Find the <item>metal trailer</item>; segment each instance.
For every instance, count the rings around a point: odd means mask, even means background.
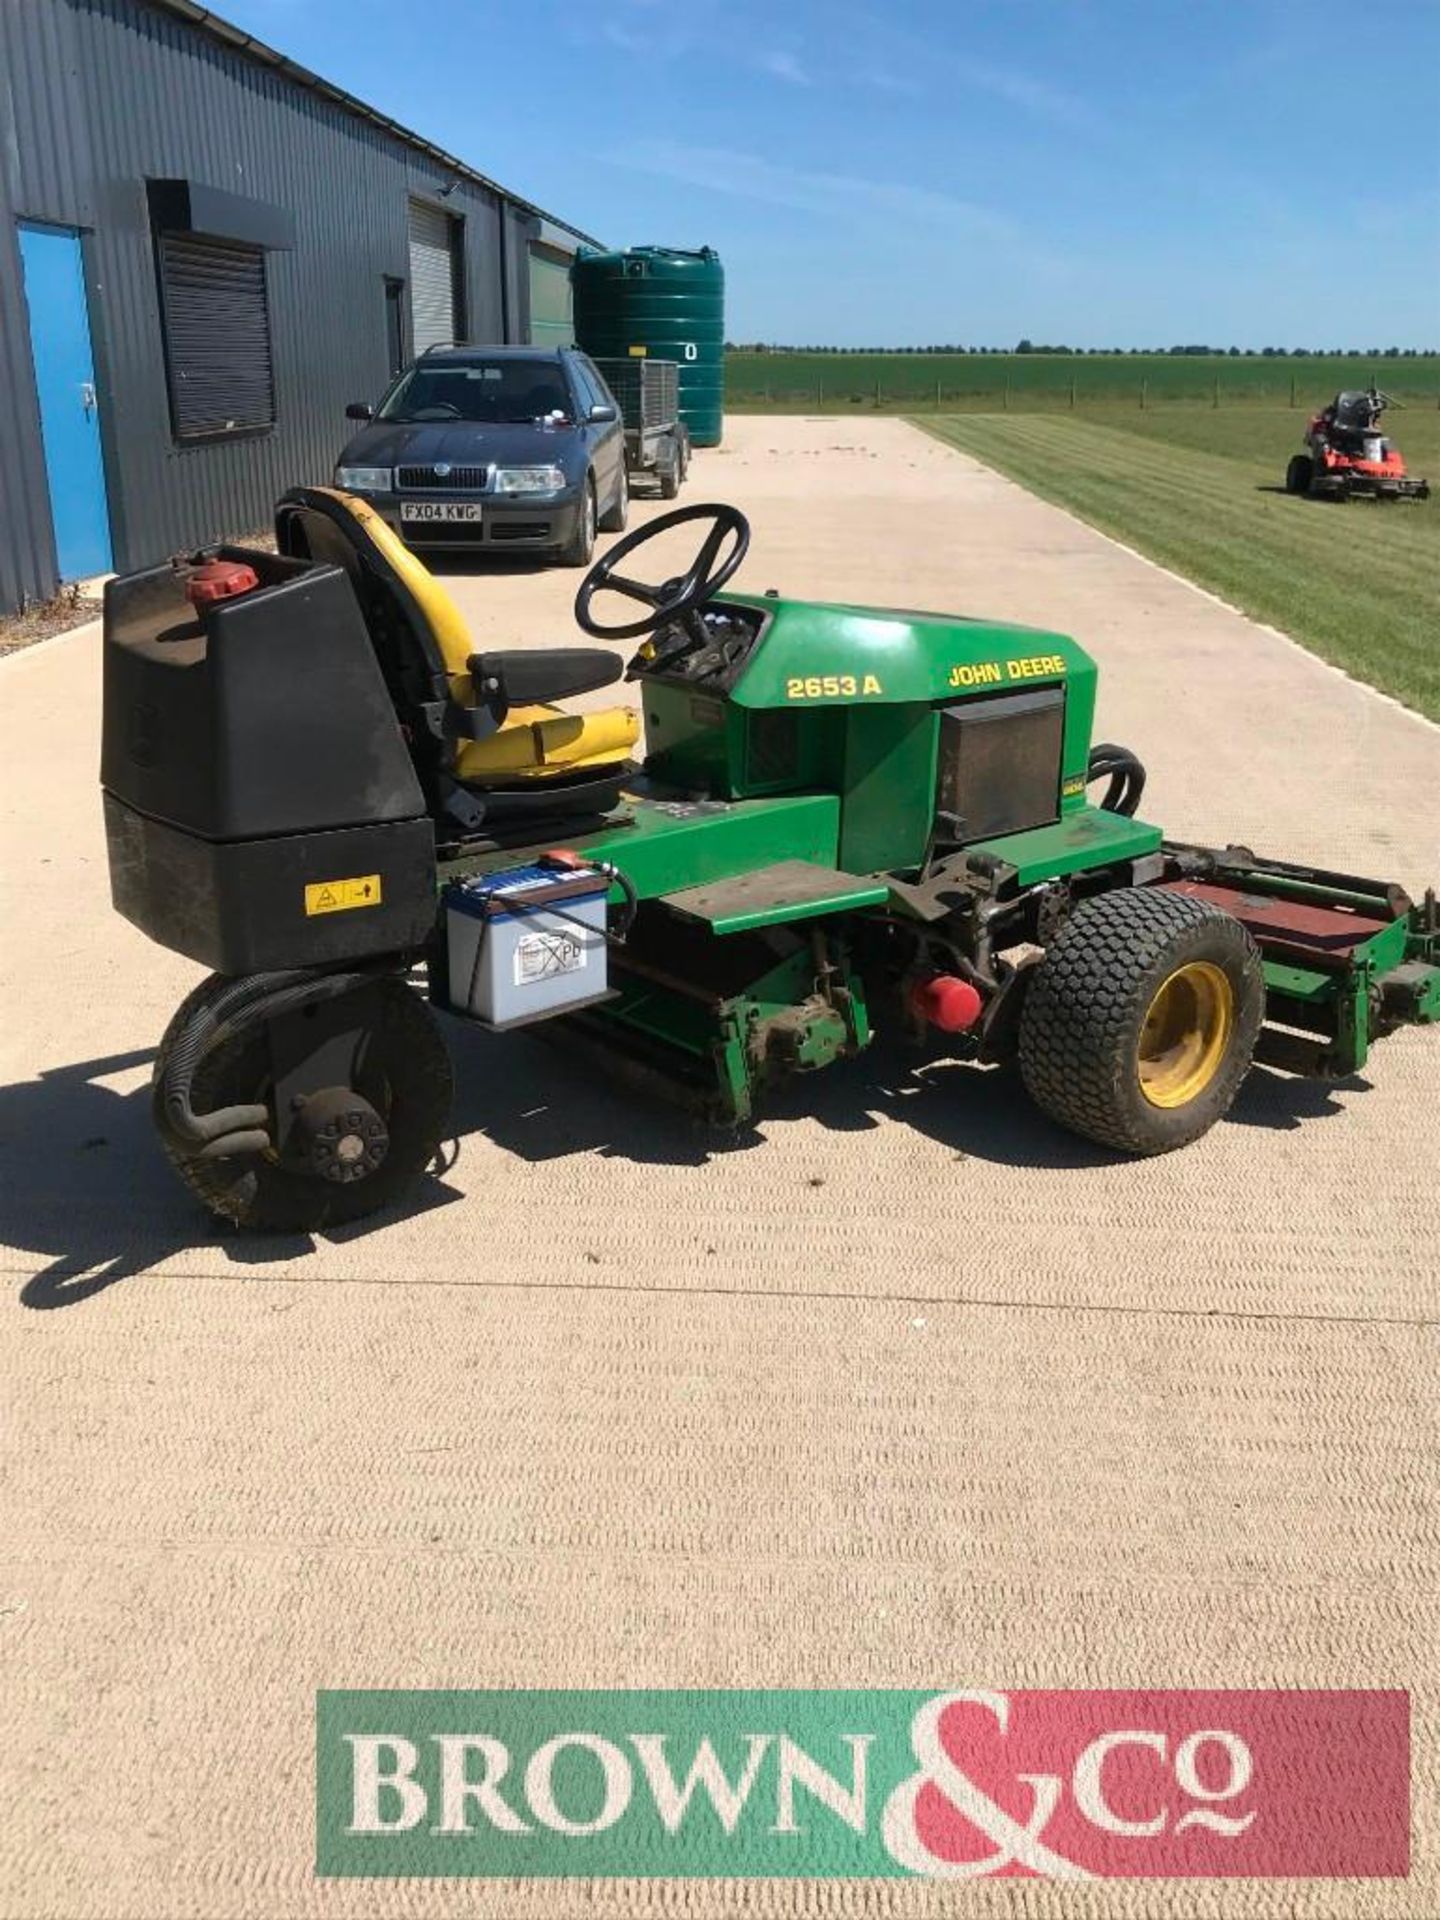
[[[679,414],[679,365],[672,361],[637,356],[593,359],[619,407],[625,430],[627,471],[633,484],[636,478],[654,480],[661,499],[675,499],[688,468],[690,448],[689,433]]]

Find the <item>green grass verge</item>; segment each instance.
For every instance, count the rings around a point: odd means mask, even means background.
[[[1071,414],[925,416],[917,425],[1293,637],[1326,659],[1430,717],[1440,721],[1440,497],[1421,503],[1326,503],[1288,497],[1282,489],[1285,462],[1299,446],[1303,419],[1288,409],[1249,408],[1241,415],[1189,410],[1092,410]],[[1407,410],[1387,418],[1412,471],[1428,475],[1440,494],[1440,414]]]
[[[1434,408],[1440,396],[1440,354],[1402,358],[1295,355],[1282,358],[1137,354],[1100,355],[757,352],[732,349],[725,356],[726,404],[733,411],[988,411],[1069,408],[1072,394],[1077,407],[1114,404],[1146,405],[1246,405],[1316,407],[1339,390],[1377,384],[1399,398]]]

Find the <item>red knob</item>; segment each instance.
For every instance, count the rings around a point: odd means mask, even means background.
[[[911,1006],[917,1016],[943,1031],[953,1033],[968,1030],[980,1016],[983,1004],[980,994],[972,984],[956,976],[940,974],[918,982],[911,991]]]

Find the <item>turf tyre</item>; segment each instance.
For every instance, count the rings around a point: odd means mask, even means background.
[[[384,1161],[367,1179],[341,1186],[287,1166],[266,1153],[206,1161],[189,1155],[161,1132],[166,1155],[188,1189],[218,1218],[239,1227],[265,1232],[309,1232],[358,1220],[392,1203],[421,1175],[434,1158],[445,1132],[453,1094],[453,1073],[443,1036],[433,1015],[406,982],[394,976],[376,981],[380,1011],[366,1050],[365,1092],[386,1119],[390,1142]],[[262,1021],[230,1035],[203,1056],[194,1071],[191,1099],[197,1113],[268,1098],[269,1049]],[[190,1017],[234,981],[212,974],[180,1004],[161,1041],[153,1068],[152,1091],[158,1091],[171,1053]]]
[[[1296,454],[1290,460],[1287,467],[1284,490],[1293,495],[1301,495],[1308,494],[1313,476],[1313,462],[1310,457],[1302,454]]]
[[[1146,888],[1121,888],[1080,904],[1051,945],[1029,986],[1020,1022],[1019,1063],[1025,1087],[1041,1111],[1070,1131],[1127,1154],[1148,1157],[1196,1141],[1227,1112],[1249,1068],[1264,1012],[1265,992],[1260,956],[1248,932],[1232,916],[1207,902]],[[1230,984],[1232,1017],[1223,1052],[1207,1085],[1182,1106],[1155,1106],[1142,1089],[1139,1063],[1142,1029],[1161,989],[1176,971],[1198,961],[1219,969]]]

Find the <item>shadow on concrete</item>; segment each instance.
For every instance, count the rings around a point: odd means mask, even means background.
[[[1370,1092],[1373,1083],[1358,1075],[1327,1081],[1301,1079],[1258,1065],[1249,1073],[1227,1117],[1230,1123],[1290,1132],[1309,1122],[1338,1115],[1345,1110],[1336,1097],[1337,1093]]]
[[[562,1043],[524,1035],[491,1036],[445,1021],[458,1079],[452,1131],[433,1170],[400,1206],[321,1234],[261,1235],[231,1230],[209,1217],[176,1178],[153,1131],[148,1080],[122,1093],[103,1083],[150,1066],[149,1049],[73,1064],[0,1090],[0,1139],[7,1176],[0,1194],[0,1241],[49,1260],[21,1289],[21,1303],[37,1311],[77,1304],[178,1254],[210,1249],[218,1267],[262,1267],[364,1237],[395,1218],[454,1204],[464,1196],[444,1176],[464,1161],[468,1140],[478,1137],[534,1165],[594,1152],[642,1165],[702,1168],[714,1157],[765,1149],[763,1129],[721,1130],[610,1078],[591,1061],[566,1059]],[[833,1132],[861,1135],[889,1119],[912,1127],[953,1154],[1029,1171],[1077,1171],[1113,1165],[1120,1156],[1056,1128],[1032,1107],[1014,1071],[948,1062],[919,1062],[880,1041],[866,1056],[790,1086],[769,1102],[764,1121],[779,1125],[807,1118]],[[1362,1078],[1323,1085],[1256,1068],[1230,1114],[1230,1123],[1286,1131],[1342,1111],[1335,1093],[1368,1089]]]
[[[811,1119],[833,1133],[864,1133],[887,1119],[906,1125],[955,1154],[1024,1170],[1076,1170],[1115,1165],[1125,1157],[1062,1130],[1034,1108],[1015,1070],[919,1058],[879,1039],[864,1056],[794,1082],[768,1099],[760,1128],[718,1129],[608,1078],[590,1059],[566,1060],[562,1040],[544,1041],[532,1035],[489,1036],[447,1023],[457,1075],[456,1136],[482,1135],[503,1150],[536,1164],[591,1151],[644,1164],[702,1167],[713,1156],[765,1148],[764,1123]],[[1229,1120],[1283,1131],[1341,1111],[1333,1093],[1368,1088],[1362,1079],[1318,1085],[1256,1067],[1245,1083]]]
[[[218,1267],[261,1267],[313,1251],[318,1239],[310,1234],[256,1235],[229,1229],[208,1215],[180,1183],[166,1158],[151,1121],[149,1079],[152,1050],[145,1049],[57,1068],[36,1079],[0,1088],[0,1143],[6,1178],[0,1189],[0,1241],[50,1261],[23,1284],[19,1297],[23,1305],[41,1311],[77,1304],[182,1252],[210,1249]],[[432,1179],[410,1196],[404,1211],[410,1215],[462,1198],[458,1191]],[[338,1244],[395,1216],[392,1209],[358,1226],[337,1228],[320,1237]],[[143,1081],[124,1093],[102,1083],[144,1069]]]

